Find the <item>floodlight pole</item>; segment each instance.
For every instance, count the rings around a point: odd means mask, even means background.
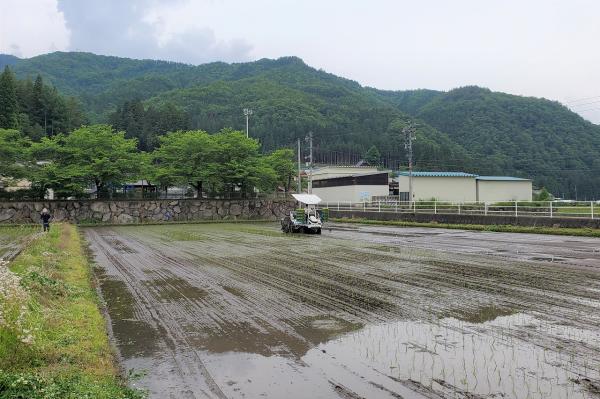
[[[249,138],[249,116],[253,114],[253,110],[248,108],[244,108],[243,111],[246,118],[246,130],[247,138]]]
[[[313,133],[311,130],[305,140],[308,141],[309,145],[309,170],[308,189],[308,194],[312,194],[312,183],[313,161]]]
[[[300,138],[298,138],[297,143],[297,148],[298,168],[298,172],[297,193],[301,193],[302,189],[301,180],[301,151]]]
[[[403,128],[403,132],[405,136],[405,149],[407,149],[408,161],[409,186],[409,205],[412,205],[413,199],[413,151],[412,142],[415,138],[415,127],[411,122],[407,127]]]

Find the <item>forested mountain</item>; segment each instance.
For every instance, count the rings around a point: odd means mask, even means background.
[[[62,93],[79,97],[91,122],[107,122],[127,131],[128,137],[138,137],[143,149],[151,149],[157,141],[157,136],[171,130],[192,128],[215,132],[224,127],[243,129],[245,124],[242,108],[251,108],[255,111],[250,120],[250,135],[260,138],[264,151],[290,145],[310,131],[314,131],[317,153],[324,159],[350,159],[346,154],[364,154],[372,145],[376,146],[388,166],[404,165],[406,161],[401,129],[410,121],[419,123],[415,146],[416,164],[419,169],[465,170],[471,172],[534,177],[536,185],[544,185],[556,194],[583,198],[600,197],[600,179],[595,177],[600,171],[600,127],[584,120],[557,102],[492,92],[478,87],[465,87],[446,92],[430,90],[386,91],[363,87],[355,82],[312,68],[296,57],[234,64],[213,63],[196,66],[170,62],[99,56],[87,53],[53,53],[28,59],[0,57],[0,66],[8,63],[20,79],[34,79],[38,73]]]
[[[18,57],[12,55],[4,54],[0,54],[0,69],[4,69],[6,65],[7,66],[10,66],[16,63],[20,60]]]
[[[328,154],[333,151],[343,152],[346,161],[356,154],[362,155],[373,143],[378,146],[382,154],[393,160],[393,165],[406,164],[401,129],[411,118],[392,104],[374,94],[368,92],[357,83],[310,67],[297,57],[285,57],[275,60],[264,59],[255,62],[235,64],[214,63],[195,66],[159,61],[100,56],[87,53],[53,53],[20,61],[12,66],[18,77],[25,78],[39,73],[64,93],[77,94],[83,103],[92,122],[111,122],[120,128],[127,129],[128,137],[137,137],[145,149],[158,141],[151,134],[164,133],[164,126],[156,130],[152,128],[155,124],[140,120],[141,115],[155,114],[158,109],[174,121],[172,129],[187,127],[215,132],[227,127],[242,129],[246,125],[241,108],[248,107],[254,110],[251,121],[252,136],[260,138],[265,151],[295,144],[296,138],[304,138],[309,131],[314,131],[317,154]],[[421,140],[415,147],[415,158],[430,166],[450,157],[463,159],[463,168],[470,164],[464,148],[449,139],[444,133],[422,124],[417,133]],[[185,112],[186,118],[181,118],[181,111]]]

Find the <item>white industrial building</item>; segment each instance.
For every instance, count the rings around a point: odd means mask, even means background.
[[[389,171],[379,171],[375,168],[367,167],[335,167],[324,167],[317,170],[313,171],[312,193],[318,196],[325,202],[359,202],[370,201],[373,196],[389,196]]]
[[[486,202],[519,201],[531,201],[533,193],[532,181],[528,179],[506,176],[478,176],[476,179],[476,197],[478,202]]]
[[[436,200],[452,202],[476,202],[476,175],[462,172],[413,172],[413,200]],[[405,200],[409,200],[408,194],[402,195],[409,192],[409,177],[408,172],[400,172],[398,178],[398,186],[401,197],[405,197]]]
[[[532,180],[505,176],[482,176],[461,172],[413,172],[413,200],[434,200],[458,203],[473,202],[528,201],[532,201]],[[400,198],[408,201],[409,183],[409,172],[400,172],[397,178]]]

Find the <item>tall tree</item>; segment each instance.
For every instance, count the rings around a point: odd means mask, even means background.
[[[372,145],[366,153],[364,158],[367,163],[371,166],[379,166],[381,161],[381,156],[379,151],[376,146]]]
[[[34,144],[34,153],[37,159],[50,161],[40,174],[39,179],[45,179],[51,183],[56,181],[56,190],[64,189],[64,182],[68,182],[70,190],[82,189],[94,184],[100,194],[111,187],[116,187],[124,183],[137,179],[145,168],[145,158],[137,149],[137,140],[125,138],[124,132],[116,132],[108,125],[93,125],[79,128],[68,135],[60,134],[51,138],[44,138],[41,143]]]
[[[47,120],[46,110],[46,106],[44,100],[44,86],[43,81],[41,75],[37,75],[32,90],[33,90],[31,98],[31,108],[32,122],[37,124],[45,129]],[[44,135],[48,132],[44,131]]]
[[[290,190],[291,181],[296,172],[294,161],[294,151],[290,149],[286,148],[277,150],[270,154],[266,158],[267,164],[275,171],[277,178],[277,185],[284,187],[286,192]]]
[[[18,126],[18,107],[15,78],[12,72],[8,66],[6,66],[2,74],[0,74],[0,128],[11,129],[16,129]]]
[[[225,129],[218,133],[211,135],[203,131],[182,131],[169,133],[164,136],[160,137],[160,145],[152,154],[154,165],[154,179],[164,187],[176,185],[192,185],[200,197],[204,191],[214,193],[229,193],[238,191],[246,195],[253,192],[255,188],[265,191],[271,191],[277,186],[277,174],[268,160],[259,153],[259,145],[257,140],[246,137],[244,132]]]
[[[28,157],[27,149],[30,143],[18,130],[8,129],[0,129],[0,180],[4,180],[23,177],[25,174],[25,169]]]
[[[165,187],[177,185],[184,185],[191,184],[196,190],[198,198],[202,195],[203,183],[207,179],[209,170],[209,157],[214,151],[214,144],[209,134],[203,131],[181,131],[168,134],[159,138],[160,146],[152,154],[153,161],[155,165],[154,174],[154,178],[160,182]]]

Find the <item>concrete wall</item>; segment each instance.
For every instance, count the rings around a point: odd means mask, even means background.
[[[372,196],[385,196],[389,195],[389,185],[350,185],[348,186],[341,186],[318,188],[313,188],[313,194],[317,195],[325,202],[357,202],[370,201]]]
[[[517,217],[511,216],[499,216],[444,214],[424,214],[394,213],[359,211],[338,211],[330,207],[330,217],[335,218],[361,218],[373,220],[394,220],[425,223],[432,222],[451,224],[503,225],[575,228],[592,228],[596,229],[600,228],[600,219],[557,218],[521,216]]]
[[[414,200],[430,200],[434,198],[440,201],[457,202],[472,202],[476,201],[476,183],[474,177],[431,177],[413,176],[413,192]],[[409,192],[409,176],[398,176],[399,192]]]
[[[482,202],[522,201],[532,201],[532,182],[529,180],[477,180],[477,201]]]
[[[40,223],[39,213],[45,207],[49,209],[55,221],[69,221],[75,223],[89,222],[120,223],[124,224],[128,223],[160,221],[213,220],[260,219],[275,220],[282,217],[294,208],[295,201],[289,200],[269,200],[265,199],[253,200],[151,200],[129,201],[74,201],[0,202],[0,223]]]

